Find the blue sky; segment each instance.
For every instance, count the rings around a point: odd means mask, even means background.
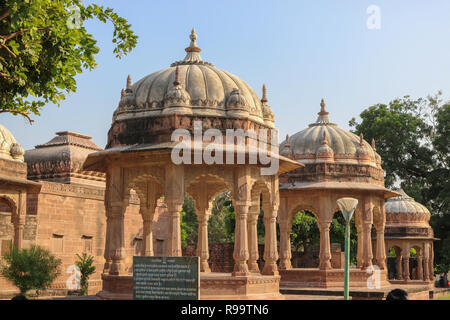
[[[3,114],[0,120],[11,131],[26,150],[51,139],[57,131],[69,130],[91,135],[97,144],[104,148],[113,112],[116,108],[128,74],[132,76],[133,82],[184,57],[184,49],[189,43],[188,36],[192,27],[196,28],[203,59],[242,78],[260,95],[263,82],[267,85],[269,104],[274,111],[280,138],[299,131],[315,120],[321,97],[325,98],[331,120],[348,129],[348,121],[369,106],[378,103],[386,103],[395,98],[407,95],[414,97],[424,96],[443,90],[445,98],[450,97],[450,0],[421,1],[409,0],[367,1],[363,0],[267,1],[258,0],[234,1],[168,1],[120,0],[100,1],[96,2],[111,7],[132,24],[132,28],[139,37],[137,46],[132,53],[120,60],[114,58],[111,40],[113,26],[94,21],[88,23],[87,27],[97,40],[101,50],[97,57],[98,69],[77,76],[77,92],[69,95],[59,108],[49,104],[32,126],[21,118]],[[380,29],[368,29],[366,23],[370,15],[366,11],[370,5],[379,6],[381,15]]]

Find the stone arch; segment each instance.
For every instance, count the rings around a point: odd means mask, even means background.
[[[312,213],[316,219],[316,221],[319,221],[319,217],[318,212],[319,212],[317,208],[311,205],[303,203],[299,203],[299,204],[294,205],[290,211],[288,216],[289,226],[292,227],[292,222],[295,215],[300,211],[305,210]]]
[[[4,203],[8,206],[11,211],[11,223],[15,223],[15,219],[17,215],[18,214],[16,201],[11,197],[7,195],[4,195],[0,194],[0,202],[2,199]]]

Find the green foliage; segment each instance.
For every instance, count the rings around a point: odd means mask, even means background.
[[[88,281],[90,276],[95,272],[96,268],[96,267],[92,265],[94,261],[94,257],[85,253],[84,252],[81,256],[77,254],[78,261],[75,262],[75,265],[79,268],[81,275],[80,279],[81,295],[87,295],[88,293]]]
[[[50,102],[58,105],[65,97],[65,93],[76,92],[75,76],[85,69],[91,70],[96,67],[95,55],[99,52],[96,41],[92,35],[88,33],[84,26],[88,20],[93,19],[106,23],[111,22],[114,28],[112,42],[115,43],[114,54],[119,58],[131,51],[136,45],[137,37],[125,19],[119,16],[112,9],[94,4],[84,5],[81,0],[2,0],[0,4],[0,113],[9,113],[26,117],[31,122],[30,113],[38,115],[45,104]]]
[[[33,245],[28,249],[24,249],[20,250],[13,246],[3,257],[3,263],[0,269],[0,274],[15,284],[19,288],[21,295],[25,296],[28,291],[33,289],[39,291],[49,286],[59,274],[59,268],[61,261],[53,256],[50,252],[38,246]]]
[[[291,248],[298,252],[301,251],[307,252],[309,246],[316,245],[316,246],[320,244],[320,232],[317,225],[316,219],[313,214],[305,211],[301,211],[294,216],[290,233],[291,243]]]
[[[232,205],[230,196],[228,191],[223,193],[219,194],[213,202],[212,210],[212,214],[209,220],[208,225],[208,233],[209,243],[213,243],[234,242],[234,209]]]
[[[182,210],[180,213],[181,223],[180,221],[182,247],[185,248],[189,244],[196,243],[198,235],[198,222],[193,200],[189,197],[186,196],[185,199]]]
[[[291,247],[296,251],[307,251],[309,246],[320,246],[320,233],[315,216],[311,213],[306,211],[301,211],[294,216],[290,235],[291,237]],[[345,220],[341,213],[336,213],[333,218],[330,228],[330,243],[337,243],[341,244],[342,251],[345,247]],[[350,224],[350,245],[351,263],[356,263],[357,259],[357,232],[353,218]]]
[[[330,243],[339,243],[341,246],[341,250],[345,251],[344,250],[345,246],[345,228],[346,224],[345,220],[343,216],[340,212],[336,212],[333,217],[332,222],[330,228]],[[350,264],[356,264],[357,260],[357,230],[354,221],[354,217],[350,222]]]
[[[391,187],[396,183],[400,183],[405,192],[427,207],[432,214],[430,223],[435,232],[435,236],[442,240],[435,242],[435,261],[440,271],[450,269],[450,158],[449,154],[450,136],[450,101],[442,101],[442,93],[438,91],[436,95],[414,100],[407,96],[392,101],[387,104],[377,104],[366,109],[360,114],[361,120],[358,124],[354,117],[350,122],[350,126],[354,128],[356,134],[363,133],[365,139],[370,142],[373,137],[376,142],[377,151],[382,158],[382,165],[386,173],[385,181],[387,186]]]

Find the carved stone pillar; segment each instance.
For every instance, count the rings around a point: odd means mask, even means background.
[[[384,226],[380,227],[380,225],[376,230],[377,235],[376,242],[376,263],[379,268],[383,270],[386,269],[386,255],[384,233]]]
[[[166,203],[169,215],[168,236],[168,242],[166,248],[166,256],[182,256],[181,241],[180,215],[182,208],[183,203],[177,202],[171,199],[166,199]]]
[[[198,210],[198,235],[197,250],[197,254],[200,258],[200,272],[211,272],[208,261],[209,257],[208,234],[208,222],[210,215],[209,210],[202,209],[204,210]]]
[[[279,268],[284,270],[291,269],[292,269],[291,258],[291,253],[290,230],[290,226],[288,221],[286,220],[281,220],[280,222],[279,220],[280,236],[280,257]]]
[[[108,213],[110,213],[111,210],[105,207],[106,211],[106,220],[105,241],[105,249],[104,254],[105,262],[104,267],[102,272],[106,274],[109,273],[112,261],[112,256],[110,250],[111,244],[110,246],[111,238],[112,222],[113,220]]]
[[[265,239],[264,256],[265,264],[263,269],[262,274],[267,275],[279,275],[277,264],[276,263],[278,259],[277,241],[276,234],[276,219],[278,207],[274,206],[267,210],[266,210],[264,218],[265,228]]]
[[[376,231],[377,236],[376,241],[376,263],[379,268],[383,270],[386,269],[386,258],[385,237],[384,238],[385,230],[385,209],[384,202],[382,202],[380,206],[380,211],[376,220],[377,220]]]
[[[14,223],[14,246],[20,250],[22,248],[23,236],[23,232],[25,223],[26,209],[26,192],[20,190],[19,195],[18,202],[18,206]]]
[[[397,255],[396,260],[397,276],[397,280],[402,280],[403,278],[403,274],[402,261],[402,257],[401,255]]]
[[[260,273],[259,267],[257,262],[259,257],[258,243],[257,226],[258,218],[260,211],[259,205],[254,205],[250,207],[249,211],[247,229],[248,235],[249,257],[248,263],[249,271],[253,273]]]
[[[234,276],[245,276],[249,274],[249,270],[248,268],[247,261],[249,257],[248,246],[247,223],[249,207],[248,205],[235,205],[236,220],[235,229],[235,237],[234,250],[233,257],[235,261],[234,270],[232,274]]]
[[[372,248],[371,234],[372,224],[372,214],[369,201],[365,200],[364,205],[364,215],[362,227],[363,231],[363,259],[362,268],[364,269],[372,266],[373,255]],[[384,255],[384,249],[382,253]]]
[[[429,259],[429,280],[432,281],[434,280],[434,244],[435,243],[431,242],[429,248],[430,248]]]
[[[15,229],[14,236],[14,245],[18,250],[22,249],[23,233],[25,222],[23,217],[19,216],[16,218],[16,222],[14,224],[14,231]]]
[[[153,246],[153,241],[152,228],[154,212],[154,208],[146,210],[141,208],[141,212],[143,220],[143,245],[141,255],[144,256],[152,256],[154,255]]]
[[[126,206],[123,201],[123,203],[116,203],[112,204],[110,208],[111,223],[110,246],[111,258],[112,262],[111,264],[109,273],[112,275],[119,275],[126,274],[125,265],[125,259],[126,255],[125,250],[124,227],[124,217]]]
[[[169,165],[165,167],[165,181],[164,189],[165,198],[164,200],[167,206],[169,218],[168,231],[168,242],[166,248],[166,256],[182,256],[181,241],[180,214],[184,200],[184,166],[180,165]]]
[[[361,224],[356,224],[357,234],[357,268],[362,268],[363,264],[363,229]]]
[[[423,256],[421,252],[419,253],[418,251],[417,255],[417,259],[418,269],[417,271],[418,275],[418,279],[416,280],[423,280],[424,278],[423,261]]]
[[[410,257],[410,253],[409,249],[406,249],[409,247],[405,247],[405,248],[403,251],[403,256],[402,254],[403,260],[404,269],[403,272],[403,280],[408,281],[410,280],[410,274],[409,265],[410,267],[409,261]]]
[[[331,259],[330,238],[329,233],[330,229],[331,221],[318,221],[318,225],[320,232],[320,252],[319,257],[320,261],[319,265],[319,269],[323,270],[332,269],[331,263]]]

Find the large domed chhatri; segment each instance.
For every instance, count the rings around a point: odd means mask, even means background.
[[[132,266],[125,250],[125,217],[132,189],[138,194],[142,218],[142,256],[154,256],[152,225],[157,199],[164,197],[168,213],[167,243],[164,250],[166,256],[182,256],[180,215],[186,194],[194,201],[198,222],[197,252],[201,272],[200,293],[203,299],[223,299],[231,296],[248,299],[280,299],[279,286],[276,226],[278,207],[279,174],[303,166],[292,160],[278,155],[279,146],[274,121],[274,114],[268,104],[267,92],[264,84],[261,98],[241,79],[202,60],[196,41],[196,32],[192,30],[185,58],[173,63],[170,67],[153,73],[133,84],[129,76],[118,106],[114,113],[106,149],[89,154],[83,166],[84,170],[92,170],[106,173],[106,187],[105,200],[107,220],[105,250],[105,263],[102,276],[103,286],[100,296],[109,299],[132,297],[133,281],[129,276]],[[236,216],[233,272],[228,274],[212,272],[209,265],[208,220],[211,215],[211,204],[217,195],[225,191],[230,192]],[[257,262],[259,258],[257,220],[262,209],[264,213],[265,232],[264,265],[261,271]],[[182,160],[175,158],[180,151],[176,137],[182,131],[186,148],[182,150]],[[211,153],[210,145],[220,146],[213,150],[215,159],[207,158]],[[257,152],[253,152],[249,143],[257,140]],[[245,140],[236,139],[241,133],[248,134]],[[213,144],[207,135],[214,131]],[[221,154],[226,149],[226,160]],[[230,132],[235,136],[229,141]],[[263,152],[269,157],[260,157]],[[229,157],[229,149],[234,153]]]
[[[248,129],[254,126],[245,121],[250,121],[268,128],[274,128],[274,121],[273,112],[267,104],[267,99],[264,86],[264,95],[260,99],[250,86],[238,77],[226,71],[217,68],[212,64],[203,60],[200,55],[201,50],[197,45],[197,36],[194,28],[190,35],[190,45],[185,49],[186,55],[184,59],[173,63],[167,68],[152,73],[133,84],[130,76],[128,75],[126,89],[122,91],[120,102],[113,116],[113,124],[109,134],[108,148],[120,145],[129,145],[139,142],[159,142],[168,140],[165,134],[168,125],[174,129],[179,126],[184,127],[190,127],[192,123],[186,123],[187,119],[183,119],[183,124],[176,121],[161,120],[163,116],[172,115],[189,115],[193,117],[200,117],[202,121],[206,118],[213,122],[212,127],[223,127]],[[245,120],[232,123],[223,123],[224,119]],[[137,141],[135,136],[139,136],[141,141]]]

